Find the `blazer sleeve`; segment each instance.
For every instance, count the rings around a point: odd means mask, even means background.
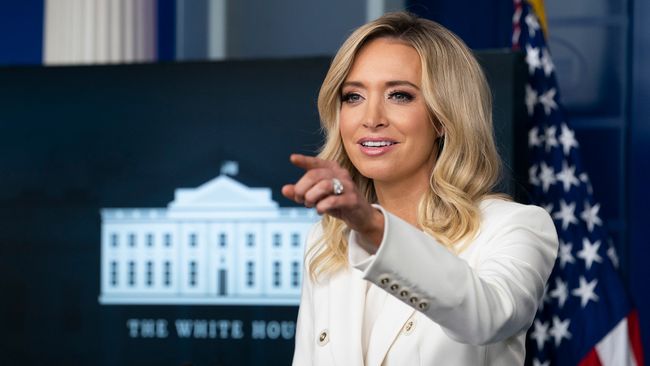
[[[368,249],[356,232],[350,233],[349,242],[359,263],[350,263],[364,272],[364,278],[379,286],[439,324],[450,338],[463,343],[480,345],[501,341],[527,329],[531,325],[557,254],[558,239],[553,222],[546,211],[538,207],[506,203],[507,209],[498,209],[483,214],[492,216],[481,225],[480,234],[472,245],[478,245],[479,256],[471,267],[467,261],[452,253],[430,236],[378,206],[383,213],[385,222],[384,236],[377,252],[360,255],[359,248]]]
[[[313,365],[315,338],[314,330],[313,299],[312,282],[309,273],[307,261],[303,261],[301,297],[296,326],[295,345],[293,360],[292,365],[294,366]],[[321,235],[320,222],[318,222],[312,229],[309,234],[306,244],[306,250],[315,243],[315,240]]]

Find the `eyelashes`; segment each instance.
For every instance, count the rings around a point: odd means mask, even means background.
[[[389,93],[389,98],[397,101],[401,103],[406,103],[411,101],[415,98],[414,97],[413,95],[407,92],[401,91],[396,91]]]
[[[407,103],[413,101],[415,98],[415,96],[409,92],[397,90],[395,91],[390,91],[387,95],[387,99],[395,101],[399,103]],[[350,92],[348,93],[343,93],[341,96],[341,102],[353,104],[359,102],[364,99],[359,93],[355,92]]]
[[[361,100],[361,96],[357,93],[344,93],[341,97],[341,102],[348,103],[353,103],[357,102]]]

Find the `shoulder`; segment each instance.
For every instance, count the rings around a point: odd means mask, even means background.
[[[511,201],[496,198],[489,198],[481,201],[479,205],[481,213],[481,231],[500,231],[515,227],[525,227],[532,231],[555,233],[555,227],[552,219],[548,212],[539,206],[531,205],[526,205]]]
[[[512,220],[520,222],[525,221],[537,222],[539,220],[551,220],[551,218],[547,211],[541,207],[534,205],[527,205],[507,200],[496,198],[488,198],[480,202],[479,205],[482,217],[482,221],[486,223],[494,223],[512,221]]]

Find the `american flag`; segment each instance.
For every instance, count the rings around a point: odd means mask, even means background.
[[[617,270],[619,260],[600,215],[601,206],[594,199],[590,180],[581,162],[579,144],[562,108],[554,66],[537,16],[529,3],[524,0],[514,0],[515,10],[513,18],[513,48],[524,51],[528,72],[525,100],[528,115],[529,185],[533,203],[545,207],[555,222],[560,242],[558,258],[548,282],[545,294],[533,324],[527,335],[527,365],[541,366],[568,365],[643,365],[643,361],[637,314],[630,303]]]

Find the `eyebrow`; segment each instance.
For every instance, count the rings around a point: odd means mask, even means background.
[[[407,85],[412,87],[418,90],[420,89],[418,86],[409,81],[403,80],[392,80],[394,81],[389,81],[384,84],[387,86],[392,87],[396,86]],[[342,87],[348,87],[346,86],[357,87],[362,87],[366,86],[361,82],[357,81],[347,81],[342,84]]]

